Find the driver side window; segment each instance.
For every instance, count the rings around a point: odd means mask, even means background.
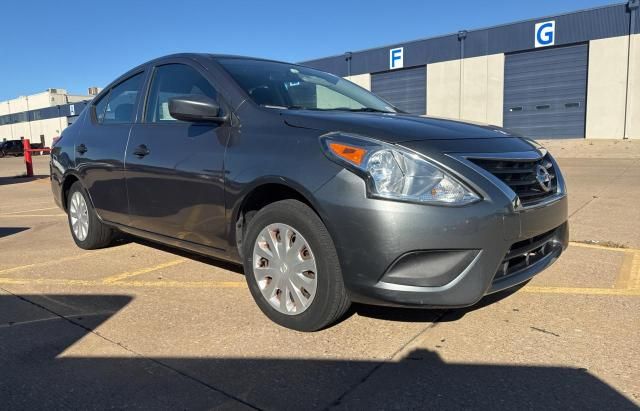
[[[169,100],[176,97],[196,94],[206,96],[215,100],[217,93],[213,87],[198,71],[191,67],[183,64],[169,64],[156,67],[148,97],[145,119],[146,123],[166,123],[179,121],[171,116],[169,112]]]
[[[137,97],[143,80],[143,73],[139,73],[115,86],[95,104],[95,110],[98,123],[105,124],[125,124],[134,122]]]

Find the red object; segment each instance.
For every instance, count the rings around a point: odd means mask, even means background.
[[[51,152],[51,148],[40,148],[32,149],[30,143],[30,139],[23,139],[23,149],[27,175],[29,177],[33,176],[33,167],[32,152],[40,152],[42,153],[47,152]]]
[[[33,165],[31,151],[30,140],[28,139],[24,139],[23,142],[24,152],[24,156],[26,167],[27,176],[29,177],[33,176]]]

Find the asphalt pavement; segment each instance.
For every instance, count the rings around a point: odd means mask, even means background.
[[[239,267],[134,239],[125,239],[108,249],[83,252],[73,244],[64,213],[54,205],[49,189],[47,156],[36,158],[36,178],[15,177],[22,172],[22,158],[0,158],[0,408],[9,409],[108,408],[255,409],[472,409],[637,409],[640,404],[640,170],[640,144],[551,143],[569,184],[571,245],[558,262],[522,289],[489,297],[475,307],[459,310],[406,310],[355,305],[339,324],[317,333],[300,333],[278,327],[263,316],[252,300]]]

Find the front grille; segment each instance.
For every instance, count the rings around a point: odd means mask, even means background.
[[[556,242],[556,229],[550,231],[534,237],[513,244],[503,260],[494,278],[494,281],[517,273],[534,265],[546,256],[550,254],[555,248],[559,246]]]
[[[552,195],[557,192],[557,183],[556,172],[552,163],[547,155],[542,158],[535,160],[514,160],[502,159],[498,160],[490,159],[468,159],[483,168],[498,178],[506,184],[515,192],[523,206],[531,205]],[[539,166],[543,167],[549,174],[549,191],[545,190],[537,178]]]

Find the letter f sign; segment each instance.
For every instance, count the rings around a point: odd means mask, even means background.
[[[392,69],[396,69],[403,68],[403,47],[399,47],[399,48],[390,49],[389,54],[389,68]]]

